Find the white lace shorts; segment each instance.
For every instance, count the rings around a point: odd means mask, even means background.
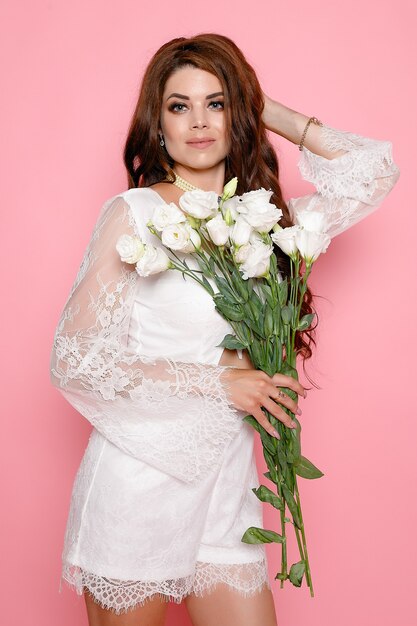
[[[202,595],[211,591],[218,583],[224,583],[244,596],[259,592],[265,585],[269,587],[265,546],[242,543],[241,538],[249,526],[262,526],[262,505],[251,489],[259,485],[253,446],[254,430],[242,420],[242,428],[225,450],[221,464],[201,480],[191,483],[185,483],[123,452],[93,429],[74,482],[64,542],[61,578],[81,595],[86,587],[98,604],[117,613],[125,612],[156,594],[169,601],[180,602],[191,593]]]

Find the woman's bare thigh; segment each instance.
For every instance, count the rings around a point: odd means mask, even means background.
[[[95,602],[88,590],[84,589],[84,597],[87,611],[89,626],[164,626],[166,613],[169,604],[157,595],[147,600],[143,606],[139,606],[124,613],[117,615],[113,611],[103,608]]]
[[[277,626],[274,602],[271,590],[265,586],[260,592],[250,596],[244,597],[226,585],[220,584],[210,593],[202,597],[191,594],[185,598],[185,603],[192,622],[194,626]]]

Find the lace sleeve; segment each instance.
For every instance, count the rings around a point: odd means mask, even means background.
[[[303,209],[326,212],[330,226],[327,234],[333,237],[348,229],[371,213],[379,206],[398,180],[400,172],[393,160],[391,142],[372,139],[324,125],[320,127],[323,148],[332,151],[345,150],[344,154],[333,159],[327,159],[310,151],[304,147],[298,165],[302,178],[313,183],[317,190],[315,193],[297,198],[291,198],[287,204],[293,217],[296,210]]]
[[[220,377],[227,367],[174,361],[168,358],[150,358],[139,354],[128,347],[128,331],[136,283],[140,278],[132,265],[122,263],[115,247],[118,237],[124,233],[139,236],[131,208],[122,196],[116,196],[104,203],[73,286],[71,290],[55,332],[50,364],[51,382],[76,409],[90,421],[92,425],[114,444],[127,453],[186,482],[191,482],[211,468],[219,461],[225,447],[239,428],[240,419],[237,410],[229,404],[224,383]]]

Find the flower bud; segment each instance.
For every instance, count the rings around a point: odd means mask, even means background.
[[[224,187],[222,197],[222,201],[224,201],[230,198],[235,194],[237,187],[238,182],[238,178],[234,176]]]

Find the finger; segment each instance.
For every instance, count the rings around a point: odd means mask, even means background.
[[[263,406],[273,415],[285,425],[290,428],[295,428],[296,424],[289,415],[284,412],[274,401],[268,398],[263,402]]]
[[[269,421],[259,406],[251,412],[253,416],[262,427],[272,436],[278,439],[280,439],[279,433],[275,429]]]
[[[273,377],[273,381],[276,386],[286,387],[293,390],[299,395],[306,397],[306,393],[304,387],[295,379],[289,376],[282,374],[277,373]]]
[[[273,387],[271,391],[267,394],[276,402],[281,404],[287,408],[295,414],[301,415],[302,413],[301,409],[299,409],[297,404],[298,398],[294,400],[280,389]]]

